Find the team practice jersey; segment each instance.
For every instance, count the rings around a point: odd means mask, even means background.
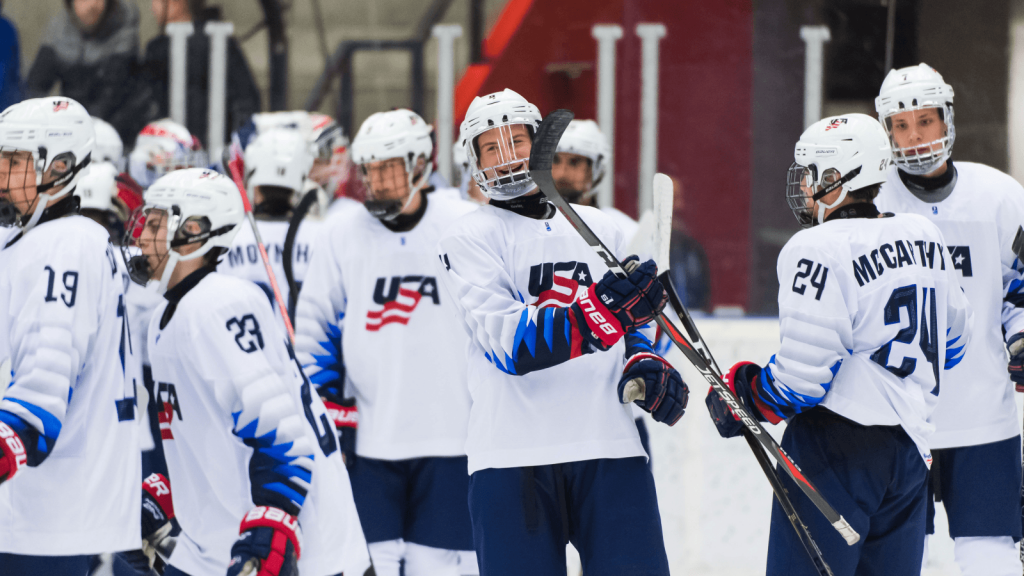
[[[300,572],[305,575],[362,574],[370,562],[337,442],[337,433],[322,403],[302,373],[262,291],[250,282],[201,269],[167,292],[167,300],[155,310],[149,332],[149,355],[163,413],[161,431],[176,515],[183,531],[168,562],[191,576],[222,576],[226,571],[243,516],[256,506],[274,506],[298,517],[301,528]]]
[[[270,302],[275,312],[279,313],[275,297],[251,227],[243,222],[233,242],[230,251],[221,258],[217,271],[254,282],[261,288]],[[257,220],[257,225],[268,255],[282,297],[287,305],[289,301],[290,289],[284,272],[283,251],[289,224],[288,220]],[[305,277],[311,260],[314,241],[322,222],[310,217],[302,221],[297,232],[293,251],[292,268],[296,282],[300,288]]]
[[[618,402],[617,386],[622,373],[625,344],[621,341],[605,352],[594,352],[584,341],[569,306],[608,270],[599,257],[590,249],[560,213],[548,220],[535,220],[487,204],[456,222],[440,240],[438,266],[444,285],[455,300],[459,314],[471,336],[467,351],[468,378],[472,402],[467,450],[470,472],[488,468],[523,467],[604,458],[646,457],[629,407]],[[620,256],[625,245],[621,230],[598,209],[580,206],[576,209],[590,227]]]
[[[946,375],[962,359],[971,335],[971,310],[959,286],[940,231],[925,219],[914,215],[900,215],[892,217],[840,219],[799,232],[786,243],[778,259],[780,335],[781,347],[762,371],[754,392],[760,411],[773,421],[794,416],[819,404],[838,414],[863,425],[901,425],[927,460],[929,453],[927,442],[935,427],[928,420],[947,384]]]
[[[124,300],[124,278],[116,262],[121,257],[109,243],[107,231],[84,216],[68,216],[40,224],[6,248],[0,247],[0,362],[11,379],[0,401],[0,419],[18,433],[26,448],[28,465],[0,487],[0,552],[34,555],[82,555],[140,548],[141,470],[135,388],[142,381],[133,361]]]
[[[1003,332],[1009,337],[1024,329],[1024,270],[1012,252],[1011,245],[1018,227],[1024,223],[1024,189],[1011,177],[987,166],[966,162],[956,162],[957,179],[950,195],[941,202],[929,203],[918,199],[904,185],[895,168],[891,169],[876,202],[880,210],[921,215],[939,227],[947,243],[946,254],[975,313],[974,337],[963,361],[946,375],[939,404],[933,416],[937,431],[930,442],[933,449],[984,444],[1020,435],[1020,421],[1017,414],[1013,387],[1009,378]]]
[[[330,218],[320,239],[297,309],[296,343],[298,355],[311,380],[320,387],[346,376],[346,396],[355,397],[360,416],[356,449],[357,455],[390,461],[420,457],[464,455],[470,404],[464,356],[467,336],[457,317],[453,302],[438,284],[435,247],[440,236],[459,217],[477,208],[472,203],[425,194],[427,205],[421,220],[408,232],[392,232],[361,205],[353,205]]]

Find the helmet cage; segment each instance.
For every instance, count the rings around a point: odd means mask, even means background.
[[[517,154],[513,142],[512,126],[525,126],[532,142],[534,135],[534,126],[526,123],[515,123],[499,125],[474,137],[471,146],[466,147],[472,169],[472,177],[484,193],[492,198],[500,200],[518,197],[534,185],[529,169],[529,156],[521,157]],[[483,169],[480,164],[479,139],[483,134],[494,130],[498,131],[497,146],[498,164]]]
[[[882,119],[882,124],[890,141],[892,149],[894,163],[906,173],[916,175],[923,175],[933,171],[950,157],[955,137],[954,115],[952,103],[927,100],[920,105],[905,107],[901,101],[898,108],[893,108]],[[946,128],[944,136],[936,140],[905,147],[901,147],[897,144],[893,134],[892,125],[892,118],[897,114],[905,112],[913,112],[930,108],[936,109]],[[928,149],[926,153],[921,153],[923,149]],[[915,98],[914,103],[919,102]]]
[[[415,196],[428,182],[432,169],[431,160],[423,155],[415,156],[412,152],[402,157],[397,157],[378,159],[358,165],[360,176],[366,189],[366,197],[364,204],[369,212],[376,218],[388,220],[396,218],[411,202]],[[397,177],[405,180],[407,194],[405,198],[377,198],[372,185],[370,175],[370,170],[386,170],[393,171],[394,168],[380,165],[395,159],[401,159],[405,174]],[[420,172],[416,172],[417,163],[419,158],[425,158],[424,166]],[[369,164],[378,164],[378,166],[368,167]],[[395,180],[396,176],[392,175],[390,180]]]
[[[48,158],[48,152],[46,146],[39,146],[34,148],[5,145],[0,147],[0,159],[19,152],[26,153],[30,155],[36,193],[35,206],[31,214],[21,214],[12,201],[0,202],[4,205],[0,211],[0,225],[9,226],[18,224],[20,219],[22,228],[27,231],[38,223],[50,200],[62,197],[69,193],[77,181],[77,176],[91,163],[91,153],[87,153],[81,163],[76,162],[75,154],[70,151],[63,152],[52,158]],[[43,178],[56,161],[66,161],[69,167],[62,172],[51,182],[43,183]],[[8,169],[8,181],[1,184],[3,188],[9,190],[12,172]],[[49,191],[59,187],[63,189],[53,193]],[[28,180],[23,184],[28,186]]]
[[[787,203],[802,227],[807,228],[824,223],[825,212],[843,202],[849,191],[845,185],[860,174],[862,166],[858,166],[843,176],[834,168],[828,168],[822,171],[820,175],[816,164],[802,165],[794,161],[787,173]],[[842,189],[836,200],[828,205],[821,200],[836,189]],[[817,204],[817,210],[815,214],[815,204]]]

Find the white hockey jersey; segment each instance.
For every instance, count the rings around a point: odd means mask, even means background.
[[[254,282],[263,290],[275,313],[280,314],[272,288],[251,227],[244,222],[233,242],[230,251],[221,259],[217,271]],[[282,297],[287,305],[289,301],[290,289],[284,272],[283,257],[284,244],[289,224],[288,220],[257,220],[257,225],[268,255]],[[311,261],[313,245],[323,221],[307,216],[300,224],[295,241],[292,263],[295,279],[300,289]],[[283,319],[281,325],[283,330]]]
[[[142,382],[133,362],[118,253],[109,243],[107,230],[82,216],[68,216],[40,224],[5,249],[0,243],[0,365],[9,365],[12,378],[0,402],[0,418],[17,431],[28,447],[29,465],[0,487],[0,552],[34,555],[79,555],[140,548],[141,470],[135,389]]]
[[[1017,414],[1014,389],[1009,378],[1003,332],[1012,335],[1024,329],[1024,269],[1010,248],[1018,226],[1024,224],[1024,189],[1010,176],[984,165],[967,162],[956,162],[957,180],[951,194],[939,203],[927,203],[914,196],[901,181],[895,168],[891,169],[876,202],[881,211],[920,214],[938,226],[947,242],[947,253],[975,313],[974,337],[965,358],[943,381],[943,392],[933,417],[937,430],[931,441],[932,449],[976,445],[1003,440],[1020,434],[1020,420]]]
[[[176,515],[183,530],[169,563],[192,576],[224,576],[243,516],[254,507],[267,504],[297,514],[302,532],[299,568],[303,575],[361,574],[369,565],[368,553],[337,442],[337,431],[327,417],[325,407],[301,371],[262,291],[250,282],[201,269],[167,292],[167,300],[155,310],[149,332],[149,353],[160,402],[169,424],[161,429]]]
[[[467,351],[470,392],[473,400],[467,446],[470,472],[488,468],[523,467],[604,458],[646,457],[629,407],[619,402],[616,389],[622,373],[625,344],[621,341],[606,352],[589,353],[569,306],[608,269],[560,213],[548,220],[535,220],[487,204],[456,222],[438,242],[439,270],[448,294],[454,296],[461,319],[472,336]],[[599,237],[620,256],[625,245],[621,230],[601,210],[581,206],[576,210]]]
[[[470,402],[466,379],[465,351],[467,336],[458,319],[453,302],[438,284],[436,242],[457,218],[477,208],[473,203],[428,194],[426,211],[413,229],[406,232],[392,232],[358,204],[341,211],[328,219],[302,292],[296,315],[296,344],[298,356],[311,380],[319,386],[336,383],[343,372],[346,380],[345,396],[355,397],[360,416],[356,452],[361,456],[385,460],[464,455]]]
[[[781,347],[762,371],[755,392],[759,410],[773,421],[794,416],[819,404],[838,414],[863,425],[901,425],[927,460],[929,453],[927,441],[935,429],[928,419],[946,388],[948,371],[961,360],[971,335],[971,309],[958,284],[942,235],[934,225],[917,215],[899,215],[894,217],[838,219],[798,232],[784,246],[778,260],[780,333]]]

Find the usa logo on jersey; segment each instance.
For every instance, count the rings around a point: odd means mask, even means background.
[[[434,305],[440,305],[437,282],[436,277],[430,276],[409,275],[405,276],[381,277],[376,280],[373,299],[379,307],[368,311],[367,316],[366,330],[372,332],[378,331],[385,326],[393,323],[407,325],[413,313],[422,299],[426,297],[432,301]]]
[[[157,397],[156,401],[159,408],[158,421],[162,440],[170,440],[174,439],[171,424],[175,415],[181,420],[182,418],[180,406],[176,393],[175,385],[170,383],[160,382],[157,385]]]
[[[530,295],[536,298],[535,305],[540,308],[552,306],[562,307],[571,305],[575,301],[580,288],[584,289],[594,283],[588,266],[585,262],[569,261],[571,262],[545,263],[531,266],[528,290]]]

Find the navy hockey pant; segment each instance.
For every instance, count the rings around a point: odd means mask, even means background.
[[[33,556],[4,553],[0,553],[0,576],[87,576],[94,563],[95,556],[91,555],[65,556]]]
[[[669,570],[653,478],[643,457],[604,459],[522,468],[485,469],[473,473],[470,479],[470,511],[473,527],[473,537],[482,576],[566,576],[565,547],[570,540],[580,553],[584,575],[590,576],[668,576]]]
[[[1021,449],[1021,436],[1016,436],[1005,440],[980,445],[932,450],[933,460],[930,473],[927,534],[934,534],[935,502],[942,502],[948,517],[950,538],[1011,536],[1016,542],[1022,538]]]
[[[862,537],[856,545],[849,546],[787,475],[780,470],[779,475],[798,514],[808,528],[835,576],[885,576],[920,574],[923,554],[928,470],[916,446],[900,426],[864,426],[841,417],[821,406],[793,417],[788,424],[781,445],[825,498],[852,526]],[[818,574],[776,500],[773,505],[766,573],[770,576],[814,576]]]

